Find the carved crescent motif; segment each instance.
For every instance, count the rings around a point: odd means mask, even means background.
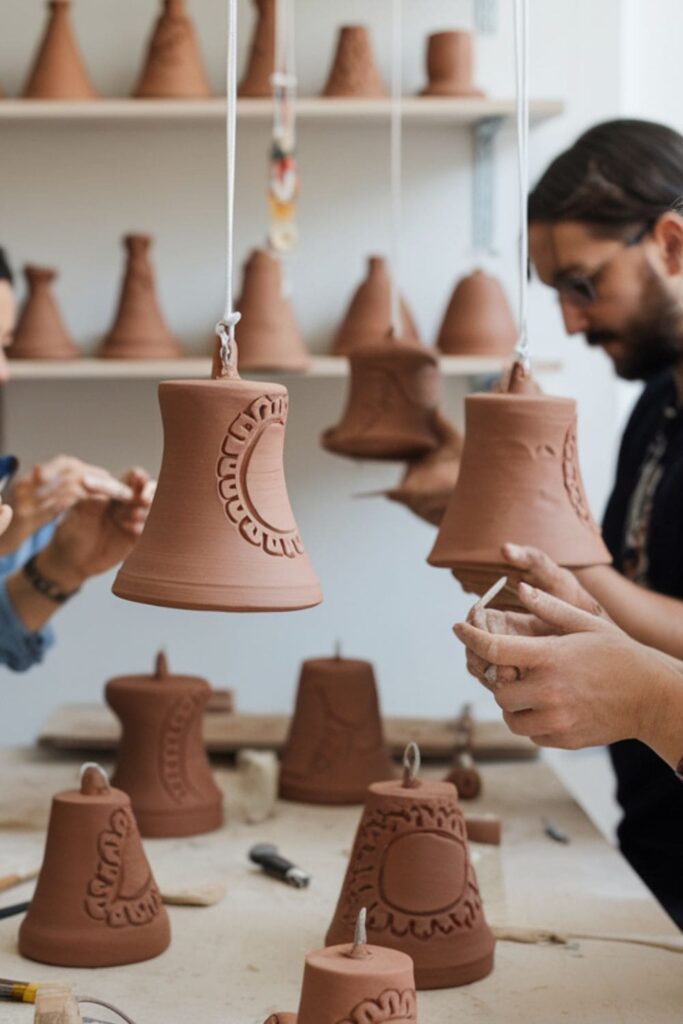
[[[137,828],[131,813],[126,807],[120,807],[112,813],[108,829],[101,832],[97,841],[97,847],[100,858],[94,875],[89,882],[84,906],[87,913],[91,918],[113,928],[146,925],[156,917],[161,907],[161,897],[148,868],[146,877],[136,891],[129,894],[123,892],[125,877],[124,857],[126,844],[132,839],[140,845]]]

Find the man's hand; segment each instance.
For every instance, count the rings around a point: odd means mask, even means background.
[[[529,584],[577,608],[601,617],[608,618],[603,608],[585,589],[570,570],[560,567],[544,552],[534,547],[505,543],[502,548],[503,557],[508,564],[518,571],[516,575]]]

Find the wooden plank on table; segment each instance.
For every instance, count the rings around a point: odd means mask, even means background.
[[[117,720],[108,708],[97,705],[74,705],[59,708],[50,717],[38,739],[40,745],[54,750],[75,751],[81,750],[108,751],[116,749],[120,732]],[[281,750],[286,739],[290,718],[286,715],[256,715],[213,712],[204,715],[204,737],[208,751],[217,754],[232,754],[244,747]],[[384,721],[385,736],[393,753],[399,756],[411,739],[419,743],[424,758],[447,759],[451,756],[456,735],[456,720],[388,717]],[[537,749],[530,741],[512,734],[502,721],[475,722],[472,753],[479,761],[510,760],[530,760],[537,756]]]

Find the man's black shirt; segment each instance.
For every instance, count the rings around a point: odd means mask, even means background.
[[[617,570],[656,592],[683,599],[683,415],[672,374],[668,371],[650,380],[631,416],[622,441],[615,485],[604,517],[603,534]],[[645,745],[633,739],[612,744],[610,752],[617,779],[617,798],[625,814],[618,828],[619,848],[676,922],[683,930],[683,783],[677,779],[670,767]]]

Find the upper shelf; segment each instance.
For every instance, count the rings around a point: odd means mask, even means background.
[[[204,122],[222,124],[226,113],[226,105],[224,97],[205,100],[168,100],[102,99],[90,101],[50,101],[15,99],[0,99],[0,122],[84,122],[88,123],[185,122]],[[432,124],[471,125],[490,118],[512,119],[516,110],[515,100],[477,98],[442,98],[405,96],[402,103],[402,116],[407,124]],[[299,97],[297,101],[297,117],[303,121],[345,120],[351,122],[390,122],[391,99],[363,99]],[[268,121],[272,116],[273,108],[271,99],[245,99],[238,99],[237,116],[244,121]],[[565,107],[560,100],[533,100],[530,106],[530,121],[537,123],[561,114]]]
[[[85,380],[144,379],[153,380],[187,378],[207,378],[212,370],[210,357],[187,357],[167,360],[118,360],[95,358],[50,361],[44,360],[10,360],[10,380]],[[440,361],[441,373],[447,377],[471,377],[499,372],[508,360],[494,357],[441,356]],[[244,376],[269,376],[318,379],[325,378],[342,378],[348,376],[348,361],[344,357],[314,356],[308,370],[301,374],[281,371],[255,374],[244,370]],[[537,360],[532,364],[536,373],[557,371],[561,363],[551,360]]]

